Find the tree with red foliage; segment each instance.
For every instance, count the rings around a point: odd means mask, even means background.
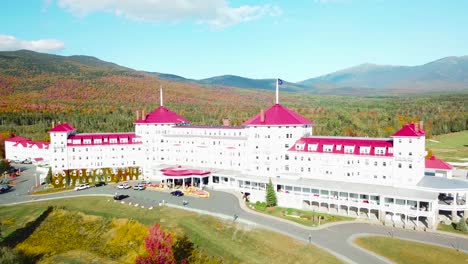
[[[145,247],[147,252],[147,256],[139,256],[135,259],[137,264],[176,264],[176,263],[172,249],[173,240],[171,234],[166,234],[161,228],[159,224],[155,224],[149,228],[149,235],[145,239]]]

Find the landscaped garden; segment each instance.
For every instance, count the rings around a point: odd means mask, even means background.
[[[329,223],[341,221],[353,221],[354,218],[336,215],[332,215],[324,213],[318,212],[308,211],[290,208],[278,207],[268,207],[266,203],[262,202],[258,202],[254,203],[247,203],[248,207],[258,212],[266,214],[284,219],[291,221],[307,226],[311,226],[313,227]]]
[[[368,237],[362,237],[358,238],[353,242],[362,247],[386,258],[396,263],[420,264],[433,263],[441,264],[445,263],[449,264],[458,263],[468,263],[468,254],[464,252],[457,250],[457,243],[462,243],[462,241],[456,242],[456,238],[454,238],[453,248],[442,247],[395,238],[375,236]]]
[[[89,263],[93,261],[101,263],[134,263],[137,255],[144,254],[143,238],[148,232],[148,226],[159,223],[164,231],[173,235],[177,240],[186,234],[199,253],[211,260],[216,260],[221,262],[192,262],[196,263],[304,263],[305,258],[312,263],[341,263],[338,259],[326,252],[308,244],[277,233],[244,225],[231,220],[222,220],[212,217],[167,207],[158,207],[151,210],[111,201],[109,197],[80,197],[46,201],[10,206],[0,206],[0,221],[4,224],[1,236],[4,240],[0,242],[2,246],[14,245],[15,249],[29,257],[40,258],[40,263]],[[43,215],[52,206],[53,211]]]

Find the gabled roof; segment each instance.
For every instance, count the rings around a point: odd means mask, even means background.
[[[254,125],[308,125],[313,124],[313,122],[300,115],[289,109],[279,104],[275,104],[264,112],[264,120],[262,123],[261,117],[262,113],[260,113],[250,119],[243,124],[249,126]]]
[[[67,123],[64,122],[64,123],[56,125],[55,127],[48,131],[51,132],[64,132],[75,131],[76,129]]]
[[[176,113],[171,111],[165,107],[161,106],[151,112],[142,119],[136,120],[135,124],[143,124],[148,123],[153,124],[157,123],[164,124],[172,124],[185,123],[189,123],[189,121],[184,118],[180,116]]]
[[[393,156],[393,143],[392,139],[378,138],[374,139],[368,138],[337,137],[303,137],[296,142],[289,150],[290,151],[320,153],[345,154],[348,155],[360,155],[383,156]],[[324,146],[332,147],[327,152],[324,147]],[[350,147],[351,151],[345,151],[345,147]],[[376,152],[376,148],[380,148],[383,152]],[[361,148],[368,148],[367,151],[361,151]],[[309,149],[309,145],[313,145],[312,148]],[[299,149],[297,145],[301,145]]]
[[[416,127],[414,123],[410,123],[412,124],[407,124],[403,126],[400,130],[393,134],[392,137],[418,137],[423,136],[425,135],[425,131]]]
[[[426,159],[425,160],[425,166],[426,168],[435,169],[450,170],[454,167],[453,166],[442,160],[437,158],[433,155],[430,158]]]

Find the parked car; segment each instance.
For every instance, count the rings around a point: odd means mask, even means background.
[[[6,184],[1,184],[0,187],[0,193],[2,193],[7,192],[10,188],[11,190],[11,186],[10,186]]]
[[[144,185],[140,183],[136,185],[132,188],[135,190],[145,190],[145,185]]]
[[[117,188],[120,189],[128,189],[132,187],[126,182],[123,183],[118,185]]]
[[[75,187],[75,189],[76,191],[83,190],[90,188],[89,184],[80,184],[79,186]]]
[[[141,184],[146,185],[152,184],[150,183],[152,182],[145,180],[141,182]]]
[[[121,200],[129,197],[129,195],[119,194],[115,195],[114,196],[114,200]]]
[[[22,161],[21,160],[21,164],[32,164],[32,161],[28,159],[26,159]]]
[[[107,184],[103,181],[101,181],[96,183],[95,183],[94,187],[97,187],[104,186]]]
[[[179,190],[175,190],[174,192],[173,190],[170,194],[173,196],[175,196],[179,197],[184,196],[184,193],[183,192]]]

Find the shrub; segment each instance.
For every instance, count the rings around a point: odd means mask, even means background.
[[[459,222],[456,227],[457,230],[464,232],[468,231],[468,229],[466,221],[464,217],[462,217],[459,221]]]
[[[268,205],[264,202],[260,202],[258,200],[255,204],[256,209],[263,211],[265,211],[267,206]]]

